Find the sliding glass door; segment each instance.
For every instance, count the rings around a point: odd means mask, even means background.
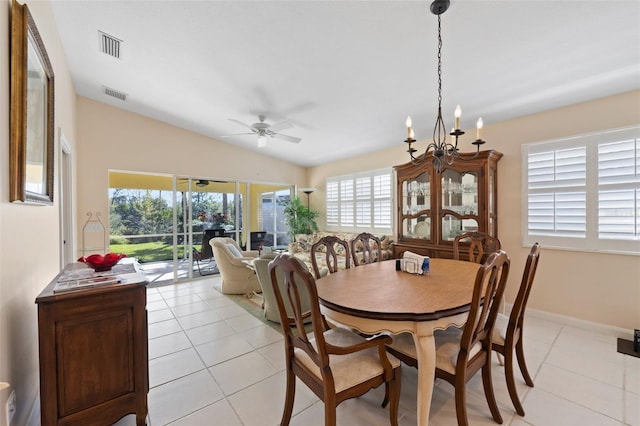
[[[282,217],[282,204],[291,194],[292,186],[208,179],[188,176],[172,176],[112,171],[109,175],[109,240],[110,244],[109,251],[123,253],[137,261],[152,283],[164,283],[213,274],[218,272],[208,239],[218,236],[233,238],[242,248],[257,249],[261,246],[283,246],[288,244],[287,229]],[[268,237],[257,244],[255,237],[264,235],[265,231]]]

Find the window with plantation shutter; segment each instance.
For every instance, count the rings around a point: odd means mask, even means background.
[[[339,232],[370,232],[378,234],[390,234],[392,230],[392,169],[384,169],[348,175],[327,178],[326,191],[327,221],[327,230]]]
[[[546,246],[567,249],[640,254],[640,126],[638,126],[523,146],[523,194],[523,242],[526,246],[537,241]]]
[[[339,181],[327,181],[326,188],[326,222],[328,227],[335,227],[339,226]]]

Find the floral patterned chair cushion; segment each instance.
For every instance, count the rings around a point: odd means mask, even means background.
[[[331,232],[327,231],[320,231],[309,235],[303,234],[299,234],[295,236],[296,241],[289,244],[288,251],[292,255],[306,264],[310,271],[313,271],[310,255],[311,246],[322,238],[329,235],[334,235],[339,238],[345,240],[350,244],[351,240],[358,234],[356,233]],[[381,260],[387,260],[392,258],[392,240],[390,236],[386,235],[377,235],[381,240]],[[326,268],[326,262],[323,256],[319,255],[317,256],[318,266]],[[345,259],[339,259],[339,268],[342,269],[345,267]],[[338,246],[337,250],[338,254],[344,256],[344,247]],[[356,250],[359,250],[357,245]]]

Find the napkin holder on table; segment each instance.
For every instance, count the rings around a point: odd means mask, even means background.
[[[417,275],[423,275],[425,272],[423,266],[426,259],[428,263],[429,257],[420,255],[406,250],[403,254],[403,258],[400,260],[401,270],[405,272]]]

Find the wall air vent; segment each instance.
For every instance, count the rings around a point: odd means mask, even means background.
[[[119,59],[121,58],[121,47],[122,41],[110,35],[100,31],[98,31],[99,35],[100,51],[106,54]]]
[[[103,86],[103,90],[104,94],[118,99],[126,102],[127,94],[105,86]]]

